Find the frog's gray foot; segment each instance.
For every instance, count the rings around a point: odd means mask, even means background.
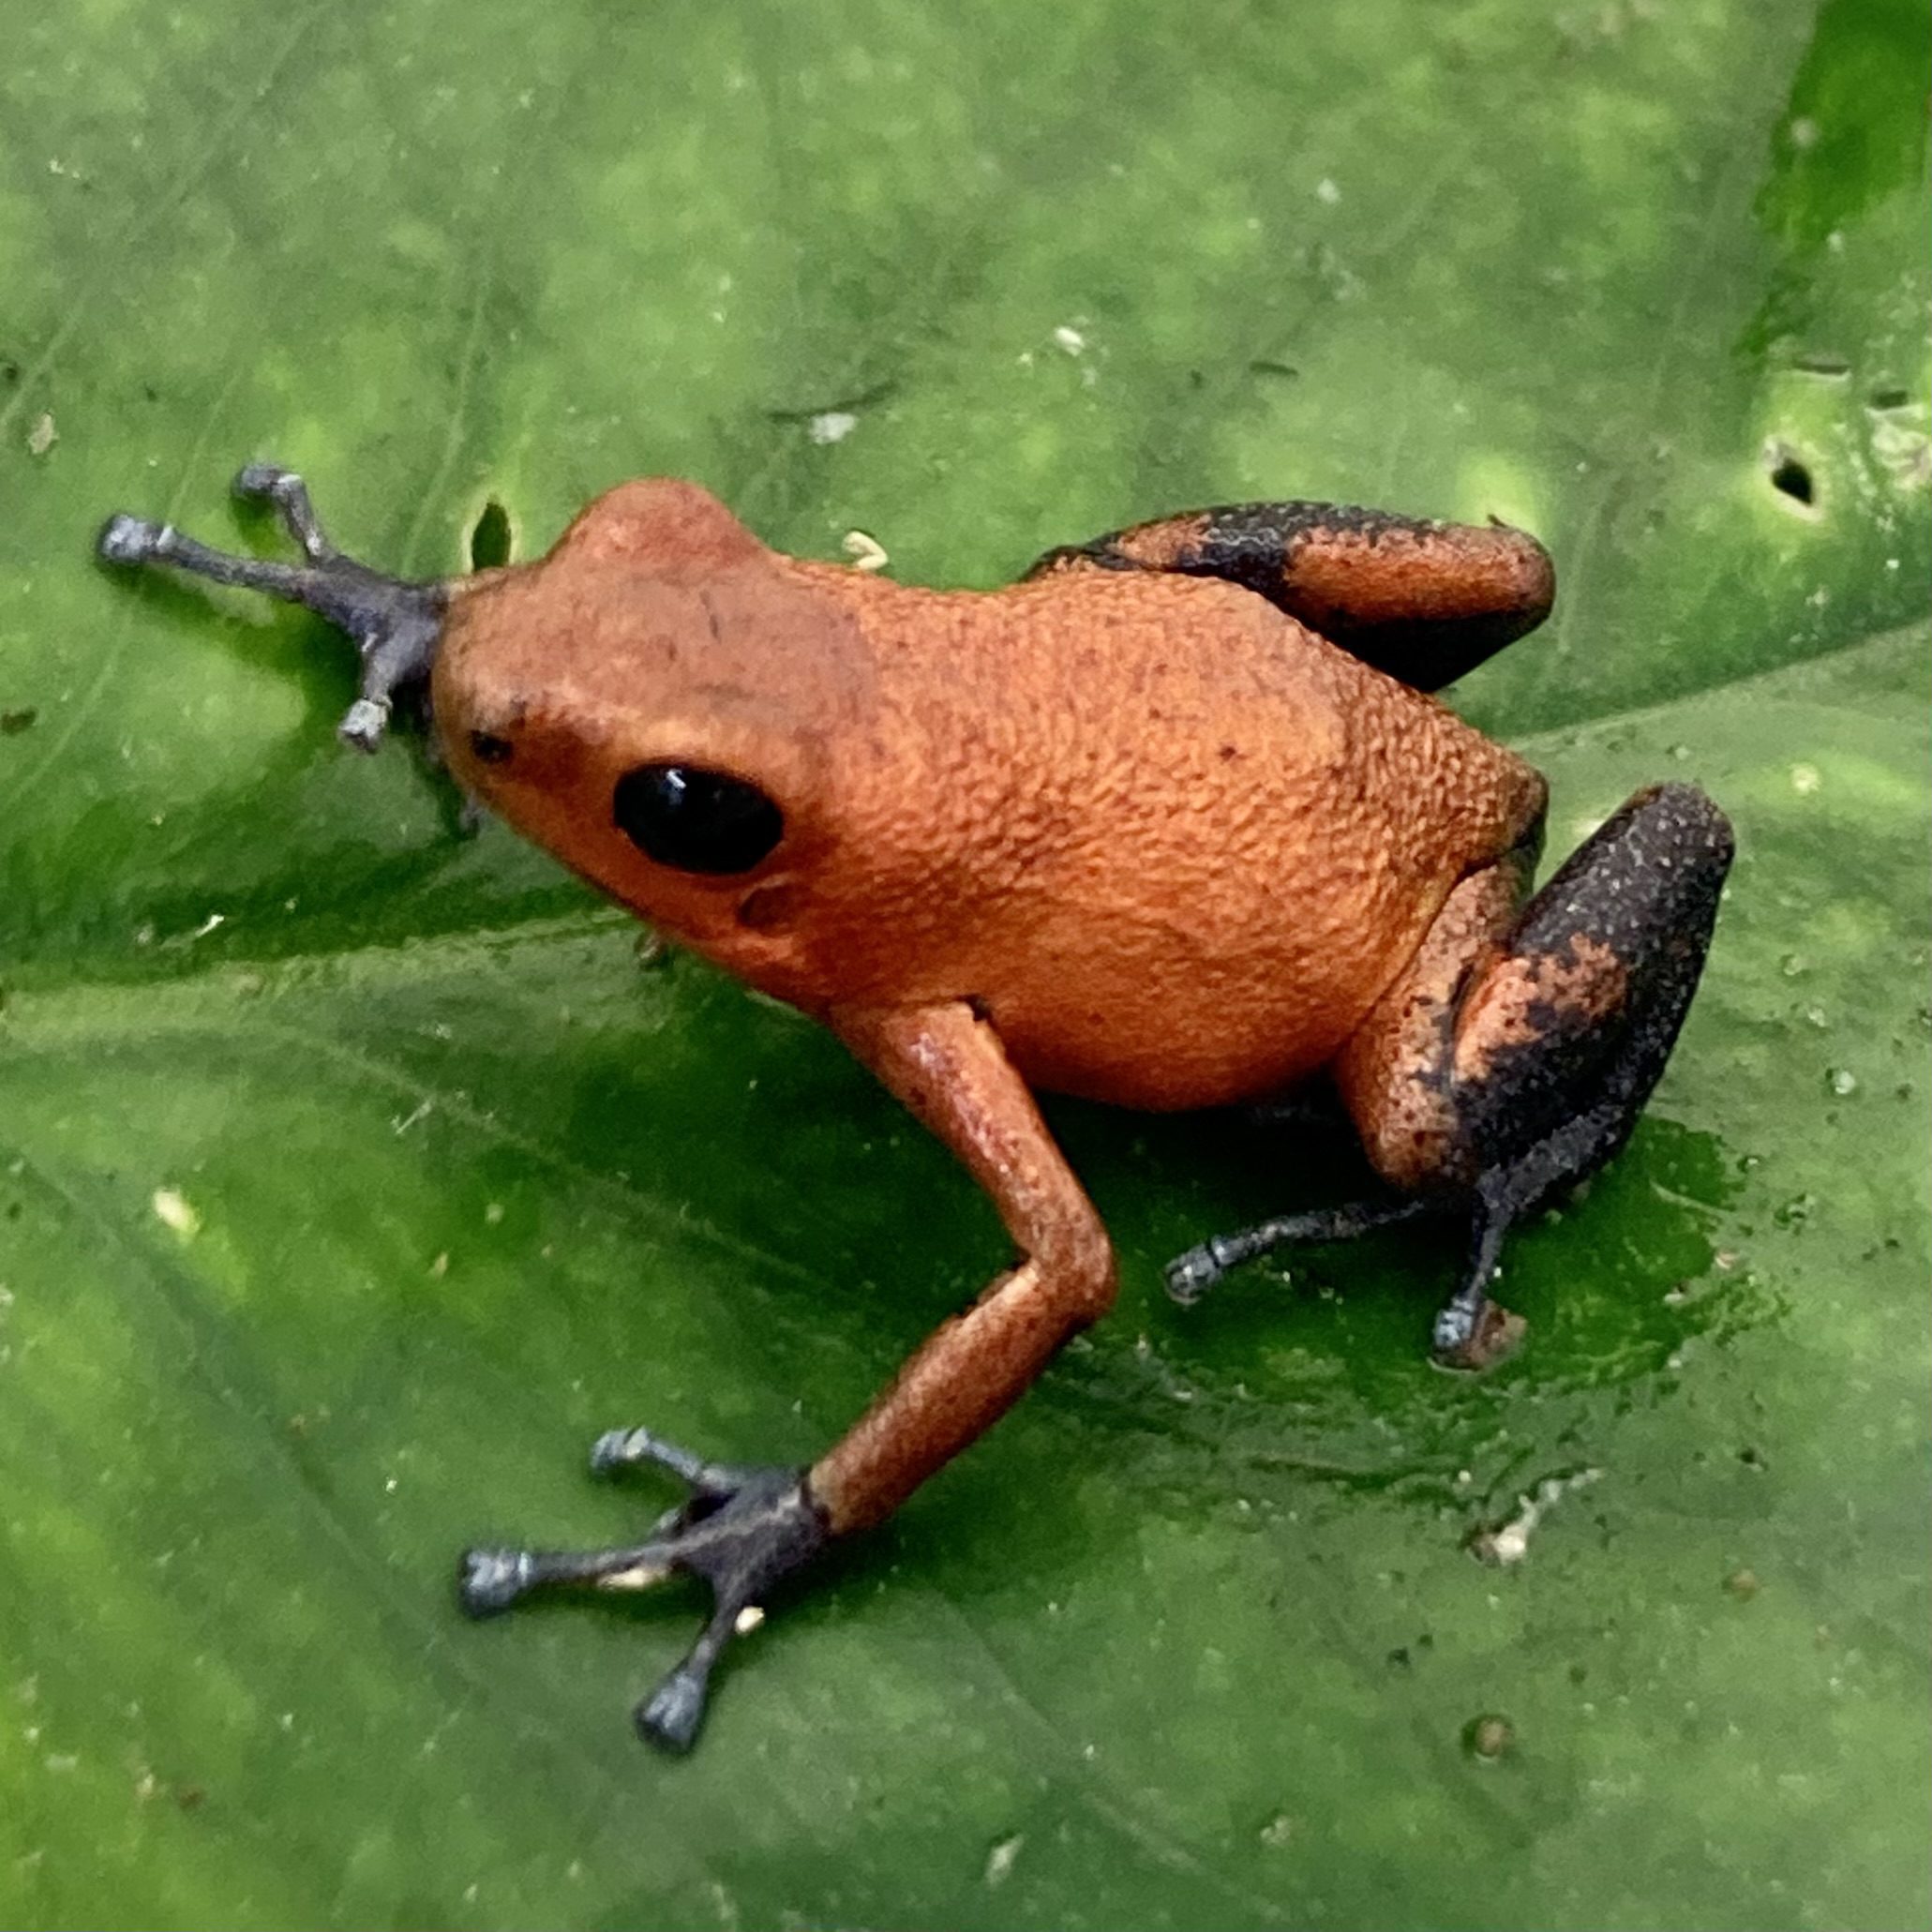
[[[1234,1234],[1216,1236],[1175,1259],[1165,1270],[1169,1295],[1182,1305],[1192,1305],[1230,1269],[1282,1246],[1337,1244],[1397,1223],[1426,1218],[1471,1217],[1472,1256],[1461,1285],[1436,1316],[1432,1331],[1432,1358],[1442,1366],[1464,1369],[1487,1368],[1512,1352],[1523,1329],[1521,1319],[1488,1299],[1487,1285],[1494,1278],[1503,1239],[1512,1218],[1508,1204],[1487,1202],[1479,1191],[1475,1197],[1416,1196],[1372,1200],[1266,1221]]]
[[[1325,1244],[1349,1240],[1386,1226],[1444,1211],[1440,1203],[1428,1198],[1411,1197],[1369,1201],[1267,1221],[1231,1234],[1215,1236],[1169,1262],[1165,1271],[1167,1292],[1178,1304],[1192,1305],[1230,1269],[1282,1246]]]
[[[398,696],[425,689],[440,641],[450,592],[442,582],[412,582],[381,574],[342,553],[326,538],[300,476],[272,464],[247,465],[234,480],[237,496],[271,502],[304,552],[305,562],[296,565],[215,551],[169,525],[117,514],[103,529],[97,547],[106,562],[126,565],[164,564],[230,585],[258,590],[313,610],[352,637],[363,660],[359,696],[339,723],[339,735],[364,752],[377,749]]]
[[[232,492],[241,499],[268,502],[276,507],[291,535],[294,537],[312,562],[325,562],[342,555],[322,530],[302,478],[293,472],[267,462],[246,465],[233,480]]]
[[[1430,1357],[1438,1367],[1475,1371],[1489,1368],[1514,1353],[1526,1327],[1523,1319],[1490,1299],[1488,1290],[1497,1278],[1504,1240],[1521,1205],[1505,1187],[1478,1186],[1472,1206],[1470,1254],[1460,1284],[1437,1313],[1432,1324]]]
[[[461,1560],[458,1598],[466,1612],[478,1618],[501,1613],[535,1590],[574,1587],[622,1592],[648,1589],[676,1573],[696,1576],[711,1584],[713,1612],[691,1651],[636,1709],[635,1721],[645,1739],[673,1753],[689,1749],[703,1720],[712,1667],[747,1615],[759,1610],[766,1593],[817,1554],[831,1533],[800,1469],[713,1465],[640,1429],[608,1432],[592,1450],[592,1469],[599,1475],[648,1461],[669,1471],[690,1486],[688,1500],[658,1520],[645,1540],[635,1545],[592,1551],[472,1549]]]

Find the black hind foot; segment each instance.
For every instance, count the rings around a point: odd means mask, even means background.
[[[592,1448],[592,1469],[601,1475],[647,1462],[667,1470],[689,1486],[689,1499],[660,1518],[643,1542],[592,1551],[472,1549],[463,1555],[458,1577],[458,1599],[466,1612],[478,1618],[500,1614],[534,1591],[573,1588],[639,1592],[680,1573],[703,1579],[712,1589],[712,1614],[688,1654],[635,1709],[636,1723],[645,1739],[673,1753],[690,1749],[704,1717],[712,1669],[732,1637],[759,1619],[765,1593],[814,1558],[831,1534],[801,1470],[712,1464],[640,1429],[607,1432]]]
[[[1275,1218],[1232,1233],[1217,1236],[1175,1258],[1163,1270],[1168,1295],[1184,1306],[1195,1303],[1232,1268],[1284,1246],[1331,1244],[1354,1239],[1378,1229],[1442,1211],[1437,1204],[1421,1198],[1368,1201],[1289,1217]]]
[[[1229,1266],[1289,1240],[1336,1240],[1418,1214],[1462,1219],[1472,1243],[1460,1284],[1434,1320],[1431,1355],[1444,1367],[1484,1368],[1512,1349],[1523,1325],[1488,1296],[1509,1228],[1601,1167],[1622,1148],[1667,1063],[1701,971],[1734,845],[1728,819],[1700,790],[1678,784],[1639,793],[1596,831],[1515,918],[1507,917],[1507,875],[1476,876],[1460,887],[1410,973],[1390,991],[1340,1067],[1342,1088],[1374,1161],[1396,1185],[1415,1191],[1404,1214],[1388,1202],[1272,1222],[1191,1251],[1169,1268],[1169,1292],[1191,1301]]]
[[[307,561],[293,565],[215,551],[170,526],[121,514],[112,517],[99,535],[97,550],[105,561],[124,565],[164,564],[228,585],[255,589],[311,609],[351,636],[363,661],[359,695],[337,726],[343,740],[367,753],[378,748],[397,697],[425,690],[439,644],[450,592],[442,583],[407,581],[377,572],[338,551],[325,536],[299,475],[271,464],[250,464],[237,475],[233,487],[237,497],[272,503]]]

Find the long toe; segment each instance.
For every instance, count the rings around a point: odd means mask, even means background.
[[[680,1665],[636,1708],[635,1720],[639,1733],[649,1742],[667,1751],[680,1755],[691,1749],[702,1723],[707,1700],[707,1681],[687,1665]]]
[[[460,1608],[473,1619],[497,1615],[512,1607],[532,1584],[533,1565],[527,1550],[480,1548],[465,1551],[459,1563],[457,1584]]]
[[[1224,1271],[1208,1246],[1205,1244],[1186,1251],[1170,1262],[1164,1271],[1166,1292],[1173,1300],[1183,1305],[1192,1304],[1221,1280]]]

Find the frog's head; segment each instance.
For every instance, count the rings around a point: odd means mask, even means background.
[[[797,945],[795,927],[835,838],[840,751],[867,740],[875,703],[870,661],[850,618],[835,601],[814,595],[716,500],[695,485],[664,479],[623,484],[591,503],[544,559],[436,583],[390,578],[339,553],[322,532],[298,476],[257,464],[237,478],[238,494],[272,501],[306,552],[299,565],[215,552],[168,526],[120,516],[102,532],[101,554],[116,564],[159,562],[303,603],[351,634],[363,655],[362,695],[342,722],[342,736],[367,751],[380,742],[396,693],[427,681],[435,726],[457,781],[524,832],[623,904],[752,980],[783,984]]]
[[[631,908],[749,977],[783,959],[802,888],[832,843],[838,746],[864,729],[873,696],[866,657],[846,614],[812,594],[717,501],[691,483],[654,479],[624,485],[592,502],[542,562],[469,580],[453,595],[431,685],[435,724],[458,781],[518,829]]]

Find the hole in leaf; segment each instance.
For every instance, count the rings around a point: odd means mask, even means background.
[[[500,567],[511,561],[512,529],[508,512],[500,502],[492,498],[487,502],[474,525],[470,538],[470,554],[472,568],[479,570]]]
[[[1811,506],[1817,498],[1812,471],[1796,454],[1787,449],[1774,451],[1769,479],[1774,487],[1801,504]]]

